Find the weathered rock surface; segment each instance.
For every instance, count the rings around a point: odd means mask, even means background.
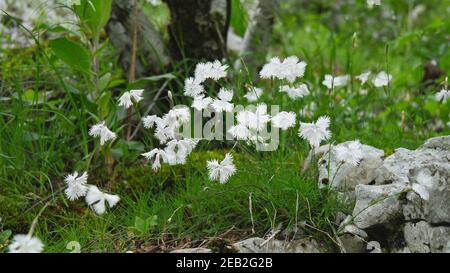
[[[406,190],[406,185],[402,184],[393,184],[389,185],[358,185],[355,190],[356,202],[353,214],[353,218],[355,225],[359,228],[363,229],[375,226],[376,225],[387,225],[398,221],[402,216],[402,193]]]
[[[272,239],[266,242],[263,238],[259,238],[255,237],[244,240],[237,243],[233,244],[233,246],[237,252],[242,253],[321,253],[325,252],[323,247],[320,246],[315,240],[308,238],[298,240],[288,241],[283,241],[275,239]]]
[[[372,147],[364,147],[365,157],[359,166],[355,167],[342,165],[341,168],[335,167],[340,164],[333,155],[325,154],[319,161],[320,174],[319,181],[320,187],[326,182],[331,183],[331,188],[342,194],[352,196],[356,202],[351,216],[341,224],[340,231],[341,235],[340,239],[347,251],[374,252],[450,252],[450,136],[431,138],[415,151],[402,148],[397,149],[395,153],[384,159],[383,154]],[[378,250],[369,251],[373,246],[366,241],[375,241],[379,246]],[[360,229],[367,233],[367,239],[360,236],[364,233],[356,234]],[[329,176],[336,177],[331,182],[326,180]],[[364,164],[370,158],[374,164]],[[330,176],[328,174],[328,163],[330,168]],[[362,175],[359,179],[356,174]]]
[[[382,158],[384,155],[384,151],[367,145],[361,145],[363,156],[362,160],[358,166],[353,166],[349,164],[338,162],[334,151],[337,146],[349,144],[347,142],[335,146],[331,146],[331,154],[327,151],[319,160],[319,186],[324,187],[329,186],[335,190],[342,192],[353,191],[358,184],[372,184],[375,178],[375,171],[380,167],[383,162]]]

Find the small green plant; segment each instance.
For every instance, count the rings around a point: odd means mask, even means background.
[[[147,218],[142,218],[138,216],[135,217],[134,225],[133,226],[129,228],[131,232],[138,235],[139,236],[143,236],[149,233],[152,229],[158,225],[158,218],[157,214],[152,216],[148,216]]]

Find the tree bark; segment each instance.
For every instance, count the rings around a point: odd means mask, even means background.
[[[125,0],[114,0],[113,3],[111,19],[106,28],[111,43],[116,50],[120,64],[125,71],[130,71],[133,58],[133,38],[135,22],[137,22],[137,41],[135,69],[135,77],[140,78],[147,75],[161,73],[170,62],[170,57],[167,51],[164,43],[161,37],[153,25],[142,10],[137,10],[137,18],[135,18],[135,12],[133,12],[133,1]]]
[[[165,0],[171,12],[172,20],[169,26],[170,40],[170,48],[172,59],[179,61],[184,60],[187,58],[196,61],[205,59],[208,60],[220,60],[227,57],[226,41],[228,31],[231,0]]]
[[[254,6],[250,12],[251,14],[249,25],[244,36],[243,47],[241,54],[242,61],[238,61],[236,64],[236,68],[240,68],[243,62],[251,74],[256,76],[259,70],[264,62],[267,54],[267,49],[270,43],[272,36],[273,28],[275,21],[276,15],[279,9],[280,4],[280,0],[255,0]]]

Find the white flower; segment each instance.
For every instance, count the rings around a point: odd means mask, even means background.
[[[272,125],[276,128],[281,128],[282,130],[286,130],[290,128],[295,126],[296,122],[296,114],[293,112],[281,112],[276,115],[272,117],[271,122],[272,120]]]
[[[161,163],[168,163],[169,161],[169,156],[166,151],[159,149],[156,148],[151,151],[147,153],[141,154],[148,160],[153,160],[153,161],[152,167],[155,172],[161,168]]]
[[[324,85],[329,89],[337,88],[341,87],[346,86],[349,80],[350,80],[350,76],[348,75],[334,77],[331,75],[325,75],[325,78],[323,82],[321,83]]]
[[[192,105],[193,108],[199,111],[205,110],[206,109],[212,104],[213,100],[213,99],[209,97],[205,97],[204,95],[196,97],[195,97],[193,102]]]
[[[239,125],[233,126],[227,131],[232,135],[232,136],[238,140],[248,140],[251,135],[251,133],[249,129],[245,126],[241,124],[237,124]]]
[[[387,73],[383,71],[379,73],[378,73],[374,79],[373,78],[373,83],[375,87],[381,87],[388,86],[390,81],[392,80],[392,75],[387,74]]]
[[[267,113],[267,105],[265,104],[259,104],[256,109],[255,111],[246,110],[239,112],[237,116],[237,120],[239,124],[243,125],[252,130],[257,130],[255,131],[260,132],[268,125],[266,124],[270,121],[270,117]]]
[[[376,5],[380,6],[381,4],[381,0],[367,0],[367,6],[368,4],[369,8],[372,8]]]
[[[295,56],[289,56],[282,63],[278,57],[272,58],[269,63],[265,64],[260,73],[260,77],[264,79],[277,78],[281,80],[286,80],[292,83],[297,79],[295,78],[303,77],[305,72],[306,66],[307,66],[306,62],[299,62],[299,59]]]
[[[247,100],[247,101],[251,103],[251,102],[255,102],[259,99],[263,92],[264,91],[260,88],[253,87],[248,90],[248,92],[244,96]]]
[[[133,104],[133,99],[135,103],[139,103],[143,98],[142,95],[144,91],[145,90],[132,90],[128,92],[126,92],[120,97],[119,102],[119,106],[122,106],[127,109],[131,107]]]
[[[163,144],[167,142],[167,141],[175,138],[177,134],[176,135],[177,131],[176,123],[169,124],[164,120],[160,121],[162,122],[157,123],[157,125],[154,136],[159,140],[161,144]]]
[[[193,78],[189,78],[185,80],[184,94],[187,96],[193,97],[193,98],[198,96],[202,94],[205,91],[203,86]]]
[[[87,182],[88,176],[87,172],[85,172],[80,176],[78,178],[78,172],[76,172],[72,174],[67,176],[64,181],[67,185],[65,192],[66,195],[69,200],[72,201],[79,199],[81,197],[85,196],[88,190]]]
[[[207,79],[209,79],[218,80],[227,76],[227,73],[228,65],[222,65],[220,61],[217,60],[213,62],[203,63],[201,63],[197,64],[195,71],[195,81],[198,83],[202,83]]]
[[[108,194],[102,192],[95,186],[89,186],[89,190],[86,196],[86,203],[99,215],[101,215],[105,213],[106,209],[106,203],[105,205],[106,201],[111,209],[113,207],[120,201],[120,197],[118,195],[114,195]]]
[[[209,171],[209,176],[210,180],[217,181],[218,181],[222,184],[226,183],[231,176],[236,173],[236,168],[234,164],[233,163],[233,157],[232,155],[228,153],[223,161],[219,163],[217,160],[208,161],[207,163],[207,167]]]
[[[171,165],[181,164],[185,164],[187,156],[193,151],[198,143],[198,140],[190,139],[184,139],[182,140],[173,140],[168,143],[166,148],[165,151],[167,156],[168,162]]]
[[[363,73],[356,77],[356,79],[358,79],[361,83],[363,86],[366,82],[367,83],[368,80],[370,75],[371,75],[371,72],[369,71],[364,73]]]
[[[439,102],[441,102],[441,101],[445,104],[450,97],[450,90],[447,90],[443,89],[435,95],[436,100]]]
[[[286,92],[290,98],[295,100],[296,99],[301,98],[310,94],[310,92],[307,85],[305,84],[301,84],[296,87],[291,87],[287,85],[281,86],[280,88],[280,92]]]
[[[318,148],[323,140],[327,140],[331,138],[331,132],[329,131],[330,119],[327,115],[322,117],[320,117],[316,123],[301,123],[299,132],[299,136],[307,140],[313,148]]]
[[[218,80],[227,76],[227,73],[228,65],[224,65],[219,61],[217,60],[212,63],[212,67],[210,75],[210,78],[217,81]]]
[[[12,240],[12,242],[9,246],[8,249],[10,253],[40,253],[43,251],[44,245],[39,238],[35,237],[32,237],[28,235],[15,235]]]
[[[335,150],[336,157],[339,162],[347,163],[351,165],[356,166],[359,164],[363,157],[362,151],[361,144],[359,140],[355,140],[346,144],[343,144],[336,147]]]
[[[117,135],[109,130],[105,124],[105,121],[102,122],[96,125],[92,126],[89,132],[89,135],[95,137],[100,137],[100,144],[103,146],[107,141],[116,139]]]
[[[222,111],[228,112],[232,112],[234,108],[234,104],[230,103],[234,95],[232,90],[228,90],[224,88],[221,88],[218,95],[218,99],[214,99],[211,105],[213,109],[217,112],[224,112]]]
[[[183,123],[188,122],[190,119],[190,113],[191,115],[189,108],[184,106],[177,106],[168,112],[163,118],[164,119],[166,123],[170,124],[175,123],[176,127],[180,127]]]
[[[144,128],[149,129],[154,127],[155,123],[159,123],[163,120],[155,115],[150,116],[150,115],[148,116],[143,118],[143,120]]]

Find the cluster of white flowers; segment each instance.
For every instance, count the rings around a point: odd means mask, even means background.
[[[272,126],[284,130],[294,127],[296,124],[296,114],[293,112],[281,112],[272,117],[267,113],[267,105],[262,103],[257,105],[256,109],[252,110],[244,110],[240,111],[237,115],[237,120],[238,124],[231,127],[228,131],[232,136],[238,140],[250,141],[254,143],[261,143],[265,141],[265,140],[262,134],[270,121]]]
[[[280,92],[284,92],[287,93],[290,98],[294,100],[304,97],[309,95],[310,93],[308,86],[305,84],[301,84],[294,87],[288,86],[290,85],[284,85],[280,87]]]
[[[113,195],[102,192],[95,186],[87,184],[88,176],[87,172],[84,172],[80,177],[77,171],[65,177],[65,182],[67,186],[65,190],[66,197],[71,201],[75,201],[84,196],[86,202],[97,214],[101,215],[106,212],[105,200],[111,209],[113,207],[120,201],[120,197],[117,195]]]
[[[337,76],[333,76],[328,74],[327,76],[326,74],[322,83],[325,86],[329,89],[335,89],[347,86],[351,78],[350,75]],[[388,86],[392,80],[392,76],[384,71],[381,71],[373,77],[372,82],[373,85],[378,88]],[[356,76],[356,79],[360,81],[362,85],[368,84],[369,79],[373,72],[368,71]]]
[[[148,160],[153,161],[152,168],[156,171],[160,169],[162,162],[171,165],[185,164],[187,158],[197,145],[198,144],[198,140],[188,138],[184,140],[178,129],[185,123],[189,121],[191,115],[190,110],[186,107],[175,107],[161,118],[155,115],[149,116],[143,118],[144,127],[148,129],[154,128],[156,125],[154,136],[159,140],[160,144],[167,144],[165,149],[160,149],[156,148],[147,153],[141,154]]]
[[[335,89],[346,86],[350,80],[350,76],[349,75],[339,76],[334,77],[334,76],[327,74],[329,75],[325,75],[325,77],[322,83],[324,85],[329,89]]]
[[[214,110],[218,112],[224,111],[229,112],[233,111],[234,105],[230,103],[234,95],[234,91],[223,88],[219,91],[217,98],[212,98],[207,96],[206,91],[203,85],[204,82],[209,79],[216,81],[226,77],[229,66],[217,60],[213,62],[201,63],[197,64],[194,74],[195,76],[185,80],[184,94],[194,99],[192,107],[199,111],[206,110]]]
[[[290,56],[282,61],[277,57],[272,58],[269,63],[265,64],[260,72],[260,77],[263,79],[274,79],[285,80],[289,82],[289,84],[280,86],[279,91],[283,93],[287,93],[290,98],[294,100],[307,96],[310,92],[308,86],[305,84],[294,84],[297,79],[303,77],[307,66],[307,63],[299,60],[297,56]]]
[[[389,74],[384,71],[381,71],[373,77],[372,82],[373,85],[378,88],[388,86],[392,80],[393,76]],[[356,79],[360,81],[363,86],[367,83],[368,83],[369,79],[372,74],[372,72],[368,71],[363,73],[356,77]]]
[[[265,64],[260,72],[260,77],[263,79],[269,79],[276,78],[282,80],[286,80],[290,83],[294,83],[296,79],[304,76],[305,71],[307,64],[306,62],[300,62],[297,56],[290,56],[282,61],[277,57],[272,58],[269,63]]]

